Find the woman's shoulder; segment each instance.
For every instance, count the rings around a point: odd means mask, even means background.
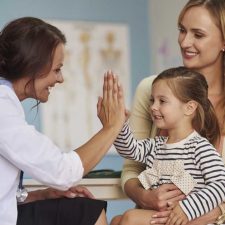
[[[136,94],[141,95],[145,94],[144,95],[147,93],[147,95],[149,95],[152,85],[153,81],[156,77],[156,75],[152,75],[150,76],[149,76],[141,80],[137,87],[136,92]]]
[[[23,111],[22,106],[18,98],[13,90],[9,87],[4,85],[0,85],[0,108],[2,109],[0,112],[1,117],[3,114],[9,115],[13,113],[17,113],[19,112],[23,114]]]
[[[157,76],[158,75],[151,75],[147,77],[146,77],[140,81],[140,82],[138,86],[144,86],[142,87],[147,86],[149,87],[150,84],[151,86],[154,80]]]

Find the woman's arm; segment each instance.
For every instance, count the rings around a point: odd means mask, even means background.
[[[84,175],[90,171],[102,158],[108,150],[114,141],[121,129],[126,120],[125,109],[124,97],[122,87],[118,85],[118,78],[110,72],[104,77],[103,92],[103,98],[99,99],[97,107],[98,115],[104,127],[93,137],[86,143],[82,146],[76,149],[76,153],[80,156],[84,169]]]

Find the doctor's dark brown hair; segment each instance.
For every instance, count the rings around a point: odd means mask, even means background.
[[[181,11],[178,20],[178,28],[187,10],[193,7],[203,7],[208,10],[208,11],[214,20],[216,25],[219,29],[224,42],[225,42],[225,0],[189,0]],[[223,80],[223,98],[222,96],[220,103],[219,101],[218,107],[221,107],[223,114],[223,115],[220,119],[220,126],[221,132],[224,136],[225,134],[225,53],[223,50],[223,66],[222,70],[224,75]]]
[[[218,121],[213,107],[208,97],[208,85],[206,80],[204,76],[199,73],[184,67],[178,67],[176,68],[172,68],[164,71],[157,76],[153,82],[153,86],[157,82],[164,80],[173,93],[175,97],[181,101],[181,102],[186,103],[192,100],[198,103],[195,115],[192,122],[193,128],[202,136],[208,139],[210,143],[216,146],[219,144],[220,138],[220,130]]]
[[[65,37],[60,30],[53,26],[47,23],[40,19],[31,17],[24,17],[15,20],[6,25],[0,33],[0,76],[10,81],[14,81],[26,76],[28,76],[31,78],[27,84],[31,84],[35,93],[34,84],[35,78],[38,76],[47,74],[50,70],[52,65],[53,57],[57,45],[61,43],[65,44],[66,42]]]

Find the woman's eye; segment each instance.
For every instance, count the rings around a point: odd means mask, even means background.
[[[61,69],[56,69],[55,72],[57,73],[61,72]]]
[[[203,35],[201,34],[195,33],[195,38],[199,39],[203,37]]]
[[[178,27],[179,32],[181,33],[185,33],[186,32],[184,28],[180,27]]]
[[[154,103],[154,99],[152,98],[150,98],[149,102],[150,100],[150,104],[153,104]]]

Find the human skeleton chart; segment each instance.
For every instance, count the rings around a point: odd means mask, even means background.
[[[63,31],[67,39],[66,50],[64,65],[62,70],[64,79],[64,83],[55,87],[49,97],[48,103],[42,105],[41,112],[42,110],[42,130],[47,135],[59,146],[65,151],[73,149],[83,144],[102,126],[97,117],[97,112],[96,108],[98,96],[102,94],[103,74],[110,69],[119,76],[119,78],[124,87],[126,99],[126,104],[129,105],[130,87],[130,75],[129,48],[128,27],[124,24],[97,23],[65,21],[47,21]],[[116,151],[112,148],[109,152],[113,153]]]

